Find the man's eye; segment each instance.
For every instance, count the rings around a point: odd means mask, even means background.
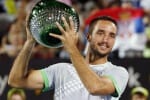
[[[103,33],[104,32],[99,32],[96,34],[102,35]]]
[[[115,38],[117,36],[114,34],[109,35],[113,38]]]

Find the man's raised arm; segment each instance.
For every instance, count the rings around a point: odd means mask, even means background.
[[[41,74],[39,70],[28,71],[27,68],[28,70],[28,65],[32,51],[33,48],[35,44],[35,41],[31,35],[31,34],[28,27],[29,26],[28,23],[28,16],[27,18],[27,22],[26,20],[27,26],[26,24],[27,39],[22,49],[16,58],[14,62],[11,70],[9,75],[8,84],[14,87],[24,88],[39,89],[43,88],[43,82]]]

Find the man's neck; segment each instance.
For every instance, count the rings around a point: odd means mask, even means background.
[[[99,64],[103,64],[107,62],[108,60],[105,58],[101,58],[97,59],[94,60],[90,61],[89,60],[89,64],[93,64],[94,65]]]
[[[103,64],[107,62],[108,60],[107,61],[107,56],[103,57],[98,57],[90,55],[87,55],[86,57],[86,61],[90,64],[96,65],[97,64]]]

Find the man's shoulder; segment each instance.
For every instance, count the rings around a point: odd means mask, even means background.
[[[50,69],[64,69],[69,67],[73,64],[69,63],[60,62],[60,63],[53,64],[48,66],[47,68]]]
[[[55,64],[49,65],[48,67],[41,69],[41,70],[49,72],[62,72],[67,70],[72,67],[69,67],[72,65],[69,63],[57,63]]]
[[[47,66],[50,67],[58,67],[67,66],[71,65],[71,63],[59,62],[61,63],[57,63]]]
[[[108,69],[114,71],[114,70],[118,72],[123,72],[127,74],[128,74],[128,72],[126,68],[122,66],[117,65],[110,63],[109,62],[110,67],[109,68],[111,69]]]

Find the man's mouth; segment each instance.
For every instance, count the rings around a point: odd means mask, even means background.
[[[100,48],[103,50],[107,49],[108,47],[108,45],[106,44],[99,44]]]

